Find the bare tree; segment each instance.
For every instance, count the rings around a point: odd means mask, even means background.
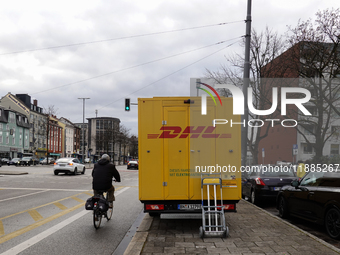
[[[251,58],[250,62],[251,78],[251,85],[253,93],[252,98],[254,108],[258,110],[265,110],[271,107],[271,91],[268,90],[268,84],[264,84],[261,78],[272,72],[271,62],[284,51],[285,45],[282,37],[276,32],[274,32],[267,27],[265,31],[260,33],[252,29],[251,42]],[[207,69],[206,77],[214,79],[218,84],[231,83],[241,88],[243,81],[244,55],[235,54],[235,55],[226,58],[228,65],[221,65],[220,70],[214,72]],[[255,120],[252,126],[259,126],[255,128],[250,128],[250,134],[248,137],[248,146],[253,158],[253,164],[258,164],[258,149],[260,141],[266,137],[267,137],[270,125],[261,126],[261,122],[269,118],[276,118],[278,113],[276,112],[270,116],[261,116],[250,113],[250,119]],[[225,96],[230,96],[229,91],[223,90],[218,92]]]
[[[309,90],[312,94],[312,98],[307,106],[313,116],[304,116],[301,112],[297,111],[294,113],[299,116],[300,124],[297,129],[309,146],[314,149],[315,155],[315,160],[318,161],[322,158],[325,144],[335,133],[339,131],[340,107],[340,83],[338,77],[340,77],[340,45],[340,9],[326,10],[317,12],[315,20],[299,21],[296,27],[289,27],[288,41],[291,47],[289,51],[288,60],[289,72],[297,72],[298,76],[304,78],[300,85]]]
[[[125,163],[127,157],[126,152],[127,147],[129,144],[130,137],[129,133],[130,129],[121,124],[119,127],[119,133],[118,138],[120,145],[123,149],[123,163]]]
[[[129,145],[129,152],[132,157],[137,158],[138,158],[138,137],[137,137],[134,135],[132,135],[129,140],[130,140],[129,143],[130,147]]]

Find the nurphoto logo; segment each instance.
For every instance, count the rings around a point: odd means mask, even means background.
[[[303,103],[307,103],[311,98],[311,93],[307,89],[298,87],[281,87],[281,115],[284,116],[287,114],[287,105],[291,104],[296,106],[304,115],[308,116],[313,115],[304,107]],[[228,84],[216,84],[214,89],[213,87],[209,85],[204,83],[198,82],[198,84],[205,86],[211,90],[216,95],[220,102],[222,107],[222,102],[220,97],[215,89],[222,89],[227,89],[231,92],[233,99],[233,115],[244,115],[244,97],[243,93],[241,89],[234,85]],[[272,104],[270,109],[264,110],[259,110],[254,108],[253,103],[253,90],[250,86],[248,89],[248,100],[247,105],[250,112],[257,115],[262,116],[269,115],[275,112],[277,108],[278,104],[278,87],[272,87]],[[285,127],[294,127],[297,125],[297,121],[293,119],[287,119],[283,120],[275,119],[266,119],[265,121],[269,121],[272,123],[272,127],[274,126],[274,122],[281,121],[281,125]],[[227,119],[213,119],[213,124],[214,128],[216,124],[225,124],[230,123],[230,126],[238,124],[245,126],[246,123],[238,122],[233,122],[232,119],[228,121]],[[207,115],[207,95],[202,93],[201,98],[201,115]],[[260,127],[264,125],[264,121],[260,119],[253,119],[248,121],[248,126],[253,127]],[[287,93],[298,93],[303,94],[306,96],[302,98],[287,98]],[[208,93],[213,100],[216,106],[217,105],[216,101],[211,93],[206,89],[200,87],[196,87]],[[254,125],[253,123],[258,123]]]

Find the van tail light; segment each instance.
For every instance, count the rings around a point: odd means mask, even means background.
[[[54,165],[57,165],[57,163],[54,163]]]
[[[256,178],[255,180],[257,185],[264,186],[265,186],[265,184],[261,178]]]
[[[152,210],[164,210],[164,204],[146,204],[145,207],[145,209],[149,211]]]
[[[223,204],[224,208],[224,211],[234,211],[235,209],[235,204]],[[218,205],[217,209],[220,210],[222,209],[221,206]]]

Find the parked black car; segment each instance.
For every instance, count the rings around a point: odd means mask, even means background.
[[[329,236],[335,239],[340,239],[340,170],[328,169],[321,171],[308,172],[300,181],[296,180],[292,182],[290,186],[283,187],[279,193],[277,199],[277,207],[280,217],[285,218],[290,215],[302,218],[309,221],[325,226]]]
[[[1,164],[4,165],[8,163],[9,159],[7,158],[1,158]]]
[[[31,157],[24,157],[20,159],[20,161],[19,165],[29,166],[31,165],[35,165],[39,164],[39,160],[35,158]]]
[[[20,163],[20,158],[14,158],[10,160],[7,162],[8,167],[9,166],[11,165],[18,166]]]
[[[256,166],[251,166],[250,172],[244,172],[242,178],[242,196],[249,200],[254,204],[258,204],[267,200],[275,201],[278,193],[282,187],[289,184],[294,180],[298,178],[295,173],[294,169],[289,166],[273,165],[260,165]]]

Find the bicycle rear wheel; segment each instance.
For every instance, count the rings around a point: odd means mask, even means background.
[[[93,211],[93,220],[94,226],[97,230],[100,226],[102,217],[101,212],[97,209]]]
[[[111,203],[111,207],[109,206],[109,208],[106,214],[106,217],[108,221],[111,219],[113,212],[113,202],[111,202],[109,204]]]

